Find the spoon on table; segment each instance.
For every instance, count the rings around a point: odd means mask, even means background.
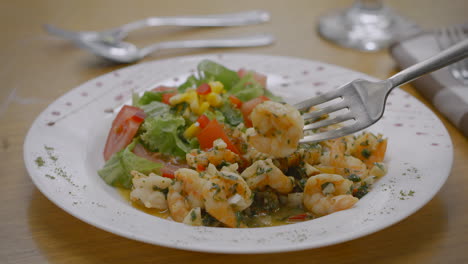
[[[165,49],[190,48],[202,48],[225,47],[243,47],[262,46],[272,44],[275,40],[273,36],[268,34],[257,34],[248,36],[230,38],[195,40],[172,41],[156,43],[139,49],[134,44],[122,41],[118,42],[90,41],[84,40],[76,43],[81,47],[88,50],[97,55],[116,62],[125,63],[131,63],[139,60],[147,56],[152,53]]]

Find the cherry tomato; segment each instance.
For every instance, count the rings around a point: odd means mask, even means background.
[[[249,101],[243,103],[241,107],[241,111],[243,115],[245,123],[247,127],[252,127],[252,122],[250,118],[250,115],[254,108],[259,104],[265,101],[271,100],[270,99],[264,96],[260,96]]]
[[[170,98],[177,94],[178,93],[166,93],[162,95],[162,102],[166,104],[170,104],[169,103]]]
[[[202,128],[202,129],[206,127],[210,121],[208,117],[205,115],[201,115],[197,120],[197,121],[199,124],[200,128]]]
[[[206,95],[210,93],[211,92],[211,88],[209,84],[205,83],[201,84],[201,85],[197,87],[196,92],[201,95]]]
[[[137,132],[140,125],[143,121],[145,117],[144,111],[139,108],[132,106],[125,105],[120,111],[116,117],[113,122],[107,138],[105,147],[104,152],[104,158],[106,161],[115,153],[125,148],[130,143]]]
[[[230,102],[237,108],[241,108],[242,105],[242,101],[240,99],[233,95],[230,95],[229,98]]]
[[[213,142],[217,139],[222,139],[227,145],[227,149],[228,149],[237,154],[240,154],[239,150],[238,150],[228,137],[223,128],[217,121],[216,119],[212,119],[208,124],[197,136],[198,139],[200,144],[200,148],[201,148],[205,150],[209,149],[213,147]]]

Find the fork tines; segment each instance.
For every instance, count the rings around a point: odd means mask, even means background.
[[[364,121],[368,121],[368,114],[366,110],[359,93],[355,83],[350,83],[350,84],[301,102],[294,106],[301,111],[307,111],[312,107],[317,107],[317,110],[316,110],[302,114],[303,120],[311,122],[304,126],[304,131],[315,130],[329,126],[351,121],[355,121],[350,124],[346,123],[341,127],[337,127],[327,131],[319,132],[305,136],[299,143],[309,143],[336,138],[359,131],[363,128]],[[331,114],[335,112],[338,113],[334,116],[326,119],[318,120],[325,115]],[[340,112],[345,109],[348,111],[342,113]],[[319,107],[323,104],[323,108]]]

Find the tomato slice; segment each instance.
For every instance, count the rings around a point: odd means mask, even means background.
[[[237,108],[241,108],[242,105],[242,101],[240,99],[233,95],[230,95],[229,98],[230,102]]]
[[[211,88],[209,84],[208,83],[205,83],[201,84],[201,85],[197,87],[196,92],[201,95],[206,95],[210,93],[211,92]]]
[[[157,86],[156,88],[152,89],[152,91],[157,92],[172,91],[176,91],[177,88],[173,87],[166,86],[160,85],[162,86]]]
[[[125,148],[130,143],[137,132],[140,125],[143,121],[145,117],[144,111],[139,108],[132,106],[125,105],[120,111],[114,120],[111,128],[108,135],[104,151],[104,158],[106,161],[115,153]]]
[[[240,78],[241,78],[246,75],[246,74],[251,73],[253,74],[253,78],[264,87],[266,87],[267,81],[267,76],[263,74],[254,71],[243,69],[245,68],[240,68],[237,73]]]
[[[210,121],[208,117],[205,115],[201,115],[197,120],[197,121],[199,124],[200,128],[202,128],[202,129],[206,127]]]
[[[162,102],[166,104],[170,104],[169,102],[170,98],[177,94],[178,93],[166,93],[162,95]]]
[[[243,115],[245,123],[247,127],[252,127],[252,122],[250,118],[250,115],[254,108],[259,104],[265,101],[271,100],[267,97],[265,96],[261,96],[248,101],[243,103],[241,107],[241,111]]]
[[[239,150],[238,150],[228,137],[223,128],[217,121],[216,119],[212,119],[208,124],[197,136],[198,139],[200,144],[200,147],[205,150],[209,149],[213,147],[213,142],[217,139],[222,139],[227,145],[227,149],[228,149],[237,154],[240,154]]]

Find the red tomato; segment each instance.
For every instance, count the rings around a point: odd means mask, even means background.
[[[169,103],[170,98],[177,94],[178,93],[166,93],[162,95],[163,99],[162,97],[162,102],[166,104],[170,104]]]
[[[253,78],[264,87],[266,87],[267,81],[267,76],[263,74],[253,71],[247,70],[243,68],[240,68],[237,73],[240,78],[241,78],[246,75],[246,74],[251,73],[253,74]]]
[[[210,121],[208,117],[205,115],[201,115],[197,120],[197,121],[199,124],[200,128],[202,128],[202,129],[206,127]]]
[[[199,164],[197,164],[197,171],[200,172],[207,170],[206,169],[203,165]]]
[[[196,92],[201,95],[206,95],[210,93],[211,92],[211,88],[209,84],[205,83],[201,84],[201,85],[197,87]]]
[[[212,119],[205,128],[201,130],[197,137],[200,144],[200,148],[205,150],[213,147],[213,142],[217,139],[222,139],[227,145],[227,149],[228,149],[237,154],[240,154],[239,150],[235,146],[228,137],[223,128],[217,121],[216,119]]]
[[[172,87],[171,87],[160,85],[162,86],[155,87],[157,88],[152,89],[152,91],[157,92],[170,91],[174,91],[178,88]]]
[[[293,216],[289,217],[288,220],[298,221],[302,221],[308,218],[308,214],[304,213],[305,214],[300,214]]]
[[[230,95],[229,98],[230,102],[238,108],[241,108],[242,104],[242,101],[240,99],[233,95]]]
[[[265,101],[271,100],[270,99],[264,96],[260,96],[249,101],[243,103],[241,107],[241,111],[243,115],[245,123],[247,127],[251,127],[252,126],[252,122],[250,118],[250,115],[254,108],[259,104]]]
[[[144,111],[139,108],[131,106],[125,105],[120,111],[112,123],[112,127],[109,132],[106,143],[104,151],[104,158],[106,161],[115,153],[125,148],[130,143],[137,132],[140,125],[143,121],[145,117]]]

